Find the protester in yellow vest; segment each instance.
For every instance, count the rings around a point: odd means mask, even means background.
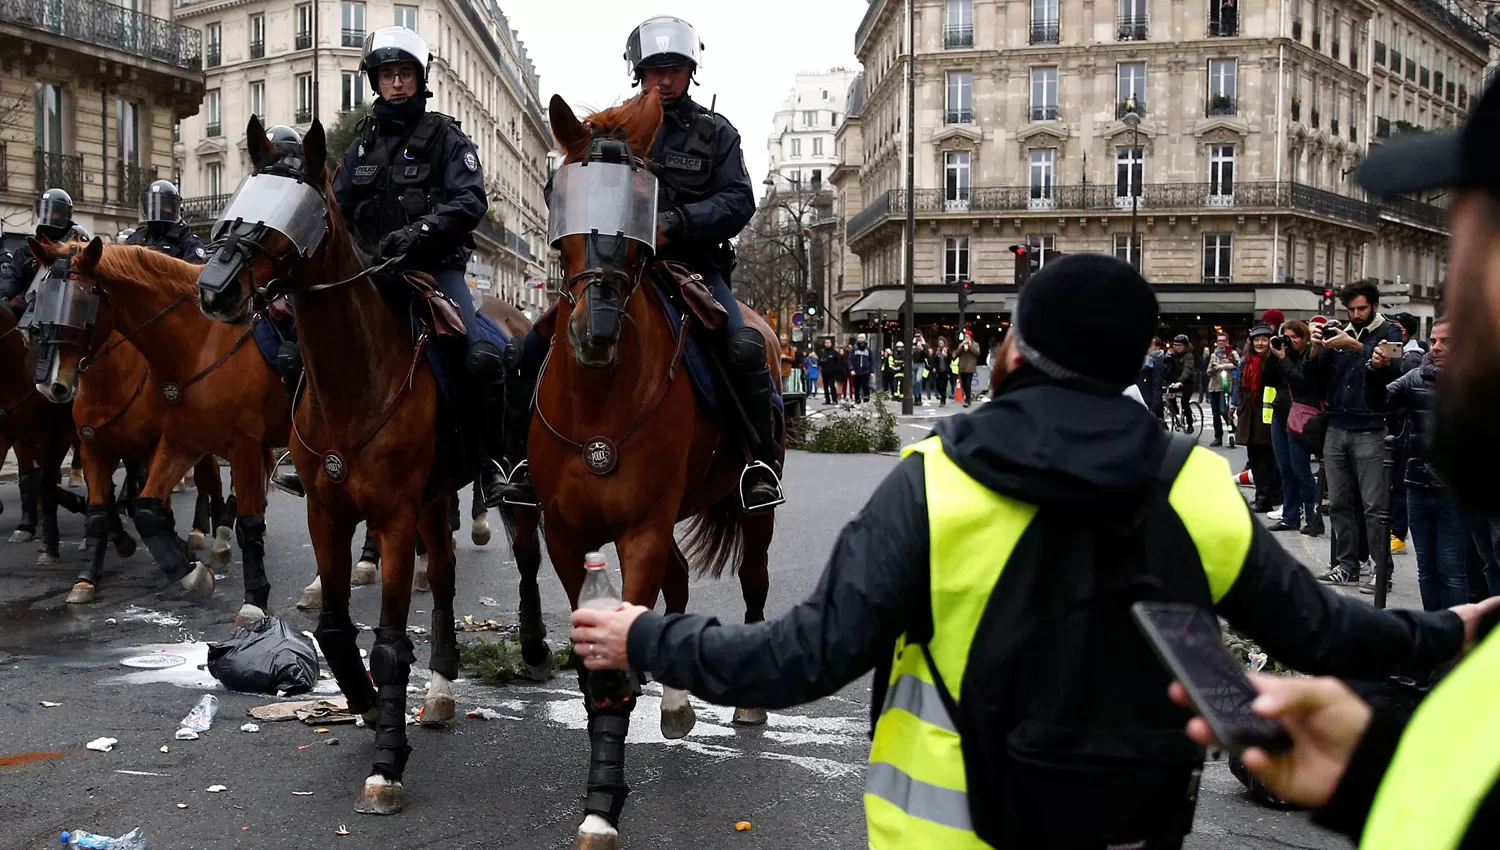
[[[1179,733],[1189,714],[1166,699],[1168,677],[1128,617],[1130,602],[1148,598],[1208,604],[1283,662],[1307,670],[1377,678],[1397,669],[1430,667],[1457,654],[1477,613],[1473,605],[1436,613],[1380,611],[1323,587],[1252,518],[1221,457],[1166,434],[1148,410],[1120,393],[1133,382],[1158,321],[1156,296],[1132,265],[1105,255],[1077,254],[1055,260],[1028,282],[992,370],[992,400],[970,415],[944,420],[931,438],[911,448],[841,535],[813,596],[773,621],[731,626],[700,615],[654,613],[638,606],[572,614],[574,647],[589,669],[633,669],[715,703],[778,709],[834,693],[874,668],[874,736],[864,794],[870,847],[953,850],[1124,847],[1174,850],[1190,830],[1203,751]]]

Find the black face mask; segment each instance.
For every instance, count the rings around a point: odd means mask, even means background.
[[[377,100],[373,107],[373,112],[376,118],[383,123],[391,122],[409,126],[416,122],[424,114],[427,98],[425,94],[420,93],[413,96],[392,101],[384,99]]]
[[[864,342],[858,342],[856,345],[857,348],[862,351],[867,348],[867,344]]]

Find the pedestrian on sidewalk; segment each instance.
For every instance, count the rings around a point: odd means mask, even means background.
[[[880,362],[881,390],[889,395],[894,395],[894,386],[895,364],[892,349],[887,347],[882,351]]]
[[[927,374],[928,366],[932,350],[922,345],[915,345],[912,352],[913,360],[913,398],[916,403],[920,404],[925,401],[925,396],[930,394],[930,388],[927,384]]]
[[[816,350],[809,350],[804,358],[804,365],[806,370],[808,383],[807,391],[809,396],[816,397],[819,390],[819,383],[821,376],[821,366],[819,357]]]
[[[1300,670],[1368,676],[1439,663],[1456,655],[1483,613],[1475,605],[1440,613],[1380,611],[1321,586],[1248,514],[1220,456],[1164,432],[1156,418],[1126,395],[1159,316],[1153,291],[1132,265],[1102,254],[1073,254],[1051,262],[1022,290],[1010,331],[992,365],[991,401],[971,415],[943,419],[932,437],[912,447],[841,535],[815,592],[779,619],[749,625],[725,625],[701,615],[655,613],[639,606],[573,612],[573,643],[589,670],[633,669],[712,702],[782,708],[832,694],[874,669],[874,738],[864,792],[870,848],[1179,848],[1191,828],[1203,751],[1177,736],[1189,715],[1166,698],[1169,678],[1128,615],[1137,587],[1149,585],[1155,598],[1212,606],[1282,662]]]
[[[973,380],[978,367],[979,359],[981,353],[980,348],[973,338],[972,330],[966,328],[963,332],[963,338],[957,349],[959,379],[963,392],[963,407],[970,407],[973,401]]]
[[[824,405],[836,405],[839,400],[839,385],[846,380],[847,367],[841,354],[830,337],[823,341],[818,362],[823,384]]]
[[[953,377],[952,370],[953,356],[949,349],[947,340],[943,337],[939,337],[937,348],[929,359],[929,378],[934,384],[937,396],[941,406],[946,406]]]
[[[1255,495],[1250,508],[1254,513],[1266,513],[1274,509],[1280,496],[1280,479],[1271,443],[1272,409],[1264,404],[1265,388],[1265,365],[1269,356],[1271,338],[1275,332],[1263,324],[1252,329],[1242,357],[1237,420],[1235,430],[1237,442],[1245,447],[1254,483]]]
[[[1232,348],[1227,334],[1221,332],[1217,335],[1216,344],[1208,359],[1208,398],[1214,426],[1214,438],[1210,446],[1222,447],[1224,434],[1223,423],[1229,414],[1229,402],[1232,397],[1231,390],[1233,382],[1233,377],[1239,366],[1238,352]]]
[[[1282,517],[1269,527],[1272,532],[1300,531],[1307,536],[1321,536],[1325,531],[1323,521],[1317,510],[1317,489],[1311,466],[1311,454],[1298,435],[1292,432],[1291,425],[1295,406],[1298,428],[1306,424],[1308,414],[1323,407],[1315,383],[1305,374],[1306,358],[1310,343],[1310,330],[1305,322],[1294,320],[1283,324],[1281,337],[1273,338],[1271,357],[1265,364],[1265,382],[1275,389],[1271,438],[1283,492]]]
[[[863,333],[856,337],[855,345],[848,357],[849,370],[851,375],[851,389],[855,401],[861,403],[868,400],[870,393],[870,377],[874,366],[872,353],[869,349],[867,339]]]

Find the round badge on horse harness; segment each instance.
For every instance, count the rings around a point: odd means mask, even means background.
[[[174,383],[167,383],[162,385],[161,389],[165,399],[170,404],[177,405],[183,400],[183,391],[182,387]]]
[[[344,460],[337,452],[331,452],[323,456],[323,471],[330,480],[336,483],[342,482],[346,476],[347,468]]]
[[[79,432],[82,439],[86,441],[90,441],[96,437],[96,431],[94,427],[90,425],[84,425],[80,427]]]
[[[584,444],[582,451],[582,459],[587,469],[594,474],[601,476],[610,474],[614,469],[617,463],[617,454],[614,444],[608,439],[601,437],[588,439]]]

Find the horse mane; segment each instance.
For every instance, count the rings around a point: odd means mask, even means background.
[[[643,158],[650,149],[664,117],[663,111],[658,93],[654,89],[642,92],[619,106],[591,113],[582,122],[590,131],[622,134],[633,153]],[[572,142],[566,151],[566,161],[571,163],[581,160],[588,154],[592,140],[586,136]]]
[[[148,247],[118,244],[106,244],[97,264],[96,273],[105,277],[133,280],[151,280],[165,290],[179,294],[196,295],[196,278],[201,267],[171,257]]]

